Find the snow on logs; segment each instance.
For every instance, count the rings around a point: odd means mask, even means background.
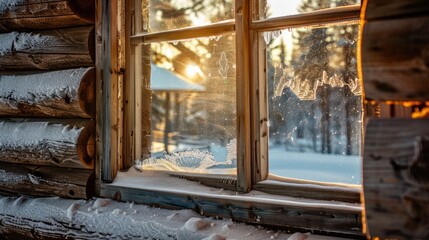
[[[0,120],[0,162],[16,163],[23,165],[29,164],[32,165],[79,168],[86,169],[93,169],[94,165],[93,159],[95,154],[94,125],[93,121],[89,120],[53,120]]]
[[[93,68],[79,68],[77,69],[72,69],[24,75],[0,75],[0,116],[19,117],[73,117],[90,118],[94,116],[95,109],[95,92],[94,88],[95,78],[95,72]]]
[[[93,24],[95,19],[95,1],[87,0],[8,0],[6,1],[2,0],[0,3],[0,32],[7,32],[15,30],[24,31],[33,30],[50,29],[66,27],[86,25]]]
[[[13,195],[23,195],[21,194],[37,196],[57,196],[67,198],[79,198],[90,199],[94,194],[94,170],[48,167],[33,166],[29,165],[0,163],[0,194]]]
[[[37,32],[13,32],[0,34],[0,71],[45,70],[51,70],[82,67],[90,67],[94,65],[95,49],[94,26],[85,26],[87,27],[67,28]]]

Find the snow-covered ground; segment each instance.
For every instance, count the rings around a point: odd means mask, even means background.
[[[305,152],[295,152],[285,151],[283,147],[278,146],[269,148],[269,173],[285,177],[325,182],[329,182],[353,184],[361,184],[361,158],[358,156],[336,155],[332,154],[325,154]]]
[[[322,182],[352,184],[361,184],[361,158],[358,156],[353,156],[329,154],[325,154],[310,152],[301,152],[287,151],[283,145],[272,145],[269,149],[269,173],[283,177],[292,178]],[[175,153],[160,155],[151,159],[146,161],[145,169],[150,169],[167,170],[179,172],[186,172],[208,174],[212,173],[229,174],[235,174],[236,164],[236,152],[235,147],[227,147],[216,144],[211,144],[208,152],[204,150],[193,149],[188,146],[181,146],[180,151]]]
[[[238,239],[255,240],[266,239],[313,240],[317,239],[324,240],[338,240],[342,238],[314,235],[307,233],[289,233],[282,231],[271,230],[256,226],[251,226],[226,220],[219,220],[211,218],[205,218],[190,210],[169,210],[150,207],[133,203],[118,202],[108,199],[78,200],[68,200],[55,197],[51,198],[34,198],[22,196],[18,197],[0,197],[0,222],[6,225],[13,225],[29,230],[34,227],[53,234],[66,232],[71,237],[89,239],[179,239],[187,240],[198,239],[214,240],[229,239]],[[73,230],[74,228],[82,231]]]

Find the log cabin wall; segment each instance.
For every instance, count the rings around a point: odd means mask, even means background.
[[[429,239],[429,118],[429,49],[429,5],[427,0],[392,1],[388,0],[368,0],[363,3],[361,38],[361,71],[366,101],[370,103],[366,110],[369,116],[374,116],[367,121],[365,130],[363,162],[363,178],[365,213],[368,236],[384,239]]]
[[[94,195],[95,143],[95,63],[95,0],[17,0],[13,1],[0,1],[0,194],[20,194],[40,196],[57,196],[73,198],[90,198]]]

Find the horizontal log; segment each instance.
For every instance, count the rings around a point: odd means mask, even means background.
[[[384,239],[429,239],[429,233],[429,158],[429,119],[370,119],[367,125],[364,144],[363,171],[364,203],[366,214],[366,218],[369,234]]]
[[[8,32],[16,30],[23,31],[35,30],[52,29],[86,25],[93,24],[95,19],[95,1],[81,0],[21,0],[19,1],[7,1],[3,3],[0,3],[0,32]]]
[[[95,48],[94,29],[91,25],[86,27],[69,28],[36,32],[23,33],[13,32],[0,34],[0,70],[4,71],[27,70],[50,70],[83,67],[89,67],[93,66],[95,53]]]
[[[0,120],[0,162],[4,162],[48,166],[67,167],[93,169],[94,165],[94,127],[93,121],[89,120]]]
[[[95,73],[94,68],[80,68],[78,69],[72,69],[41,73],[22,75],[0,75],[0,116],[21,117],[73,117],[90,118],[94,116],[95,110]]]
[[[204,195],[198,196],[191,194],[175,192],[168,192],[148,190],[103,184],[101,191],[102,196],[111,198],[122,201],[132,201],[138,203],[150,204],[157,207],[161,207],[173,209],[192,209],[206,216],[213,217],[218,217],[230,219],[237,221],[273,227],[279,227],[303,231],[311,231],[317,233],[321,232],[356,237],[361,235],[361,221],[360,211],[354,211],[333,209],[329,209],[325,207],[320,208],[316,206],[307,208],[306,207],[290,205],[283,203],[274,204],[270,203],[263,203],[260,199],[256,201],[245,200],[241,198],[235,199],[222,199],[222,197],[212,197]]]
[[[393,20],[377,21],[369,22],[364,25],[362,40],[362,65],[365,94],[368,99],[383,100],[414,100],[425,101],[429,99],[429,17],[414,18]]]
[[[0,193],[10,195],[23,195],[44,196],[56,196],[68,198],[82,198],[87,199],[92,198],[94,191],[94,170],[64,168],[46,167],[31,166],[31,165],[0,163]]]
[[[429,4],[427,4],[427,0],[411,0],[403,1],[381,0],[367,0],[367,4],[365,14],[365,19],[370,20],[377,19],[381,19],[398,17],[422,15],[429,13]]]

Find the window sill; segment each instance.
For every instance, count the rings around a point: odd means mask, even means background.
[[[164,173],[152,172],[139,172],[132,168],[127,172],[119,173],[112,184],[101,184],[101,196],[118,200],[149,204],[155,206],[176,209],[185,208],[192,209],[203,215],[211,217],[231,218],[232,220],[255,224],[299,230],[311,231],[317,233],[355,237],[362,237],[362,231],[361,215],[362,209],[361,205],[335,201],[314,200],[263,193],[255,190],[248,193],[240,193],[219,188],[209,187],[195,182],[168,176]]]

